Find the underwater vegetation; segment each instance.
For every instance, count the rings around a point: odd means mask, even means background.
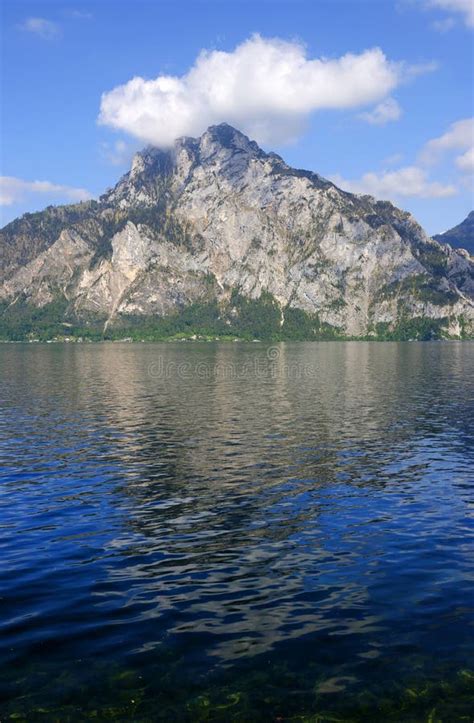
[[[54,688],[55,703],[46,701],[52,695],[49,674],[43,676],[44,690],[39,689],[39,680],[35,681],[35,694],[31,693],[31,688],[4,709],[4,719],[28,723],[32,721],[134,721],[175,720],[202,723],[209,721],[269,721],[295,723],[315,723],[381,721],[416,723],[453,723],[457,721],[471,721],[474,703],[474,671],[464,668],[445,679],[415,678],[410,682],[389,683],[385,686],[363,686],[349,694],[345,688],[352,681],[343,677],[328,679],[321,677],[308,687],[308,677],[299,678],[283,664],[272,666],[270,670],[255,670],[235,679],[202,686],[183,680],[183,688],[176,687],[172,663],[167,674],[161,674],[157,680],[134,669],[95,670],[87,684],[68,671],[56,676]]]

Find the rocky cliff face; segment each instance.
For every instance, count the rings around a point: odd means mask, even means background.
[[[106,330],[143,317],[165,317],[195,305],[214,304],[231,327],[233,314],[241,313],[235,299],[270,299],[282,329],[294,310],[341,335],[364,336],[393,329],[412,319],[432,320],[445,335],[460,336],[474,333],[474,262],[468,253],[430,239],[410,215],[385,202],[345,192],[315,173],[292,169],[277,154],[265,154],[255,143],[226,124],[210,128],[199,139],[179,138],[171,151],[148,148],[135,156],[130,172],[97,201],[45,210],[38,214],[28,214],[3,228],[0,241],[0,301],[5,316],[19,303],[40,308],[62,298],[66,317],[99,321]]]

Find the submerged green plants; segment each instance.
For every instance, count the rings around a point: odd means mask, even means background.
[[[134,721],[177,720],[198,723],[233,721],[285,721],[289,723],[379,723],[452,723],[471,720],[474,701],[474,671],[463,668],[445,679],[419,677],[411,681],[406,680],[375,684],[368,687],[358,685],[349,690],[328,694],[320,693],[324,676],[319,676],[317,684],[310,685],[312,666],[305,677],[295,675],[283,664],[277,664],[268,670],[257,669],[203,685],[186,681],[171,694],[169,688],[170,680],[160,680],[134,669],[115,669],[107,674],[105,667],[94,672],[100,676],[95,684],[84,685],[85,681],[66,673],[55,680],[54,691],[48,691],[48,682],[40,693],[27,693],[5,710],[5,720],[26,722],[35,721]],[[59,698],[55,704],[50,698]]]

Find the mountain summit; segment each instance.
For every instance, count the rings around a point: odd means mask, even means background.
[[[278,338],[332,338],[345,337],[418,338],[471,336],[474,332],[474,262],[467,252],[429,238],[412,217],[387,202],[345,192],[316,173],[290,168],[279,155],[264,152],[257,144],[227,124],[210,127],[200,138],[180,138],[169,151],[150,147],[135,155],[130,171],[97,201],[46,209],[40,213],[24,215],[2,229],[0,241],[0,334],[16,338],[36,334],[35,320],[55,320],[47,328],[64,326],[111,333],[115,330],[146,329],[191,331]]]

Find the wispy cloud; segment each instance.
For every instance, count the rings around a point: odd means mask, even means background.
[[[399,153],[395,153],[383,159],[382,164],[382,165],[387,166],[392,166],[400,163],[403,159],[403,154]]]
[[[384,171],[380,173],[372,172],[365,173],[361,178],[349,180],[339,175],[332,176],[331,180],[343,189],[360,194],[367,194],[379,198],[392,200],[396,201],[403,197],[436,198],[452,196],[458,192],[454,185],[446,185],[430,180],[426,171],[416,166],[407,166],[393,171]]]
[[[456,24],[455,20],[450,17],[444,19],[433,21],[430,26],[435,30],[440,33],[445,33],[452,29]]]
[[[83,11],[78,9],[69,9],[65,11],[68,16],[74,19],[82,20],[89,20],[93,18],[93,14],[87,11]]]
[[[61,197],[65,200],[74,201],[81,201],[86,200],[92,197],[89,191],[83,188],[77,188],[64,185],[55,184],[48,181],[28,181],[14,177],[6,176],[0,176],[0,206],[8,206],[22,201],[26,198],[32,195],[37,195]]]
[[[138,143],[129,144],[122,140],[118,140],[113,143],[104,142],[101,146],[101,155],[109,164],[116,166],[121,166],[130,163],[133,155],[138,149]]]
[[[392,98],[387,98],[387,99],[378,104],[373,110],[359,114],[359,118],[373,125],[385,125],[386,123],[398,120],[402,116],[402,111],[397,101]]]
[[[436,71],[439,67],[439,63],[436,61],[427,61],[427,62],[412,64],[403,63],[403,74],[402,79],[404,82],[408,82],[422,75]]]
[[[432,8],[437,8],[455,14],[460,15],[464,23],[468,27],[474,27],[474,4],[473,0],[424,0],[425,5]]]
[[[183,76],[161,75],[151,81],[138,76],[102,95],[99,122],[131,134],[143,141],[160,146],[170,145],[176,137],[183,135],[199,135],[211,124],[226,121],[239,127],[258,141],[265,143],[291,142],[301,134],[309,115],[323,109],[358,109],[383,102],[400,83],[434,67],[431,63],[418,66],[388,60],[380,48],[373,48],[358,54],[349,53],[337,58],[309,58],[303,44],[254,35],[230,52],[202,51],[189,71]]]
[[[38,36],[44,39],[49,40],[59,36],[61,31],[60,27],[57,23],[41,17],[27,17],[24,22],[19,25],[20,29]]]
[[[464,157],[468,158],[467,152],[474,153],[474,117],[460,120],[451,124],[445,133],[440,136],[430,140],[425,145],[420,154],[420,160],[423,164],[432,165],[440,161],[446,153],[452,153],[458,151],[464,151],[464,155],[456,158],[456,163],[460,169],[467,165],[466,161],[460,160]]]

